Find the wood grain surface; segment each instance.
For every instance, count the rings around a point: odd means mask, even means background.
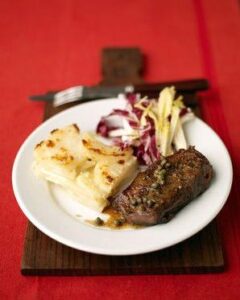
[[[203,273],[220,272],[224,270],[224,260],[221,242],[217,228],[216,222],[214,219],[210,224],[197,234],[185,241],[179,244],[163,250],[141,255],[127,256],[109,256],[92,254],[70,248],[55,241],[44,234],[29,222],[27,228],[25,239],[21,268],[22,275],[113,275],[136,274],[176,274]],[[138,83],[144,81],[139,79],[142,68],[140,50],[135,49],[115,49],[115,55],[113,49],[103,51],[103,65],[106,75],[103,79],[102,83]],[[184,94],[187,103],[191,105],[196,115],[200,116],[200,109],[198,103],[198,98],[196,93],[191,92]],[[57,108],[53,107],[51,103],[47,103],[45,111],[44,120],[74,104],[65,105]],[[118,72],[117,69],[121,70],[129,67],[127,66],[133,64],[132,69],[135,72],[124,71]],[[116,81],[114,78],[109,82],[108,77],[110,73],[112,77],[117,76]],[[119,72],[126,78],[119,79]],[[134,52],[137,57],[133,60]],[[111,63],[108,73],[108,64]],[[111,57],[106,57],[109,52]]]
[[[221,272],[224,268],[222,248],[215,221],[214,221],[203,230],[191,238],[175,246],[159,251],[141,255],[127,256],[109,256],[92,254],[70,248],[59,243],[50,238],[41,232],[29,222],[27,229],[21,271],[23,275],[113,275],[136,274],[163,274],[198,273]]]

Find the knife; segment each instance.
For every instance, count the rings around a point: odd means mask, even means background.
[[[174,85],[179,92],[192,92],[196,91],[205,90],[208,88],[208,81],[205,79],[192,79],[194,80],[172,81],[159,83],[143,84],[138,85],[112,86],[90,86],[92,87],[84,86],[77,86],[66,89],[62,91],[56,92],[51,92],[41,95],[35,95],[28,97],[34,101],[47,101],[45,102],[53,101],[53,106],[59,106],[68,103],[77,101],[107,98],[115,97],[120,94],[133,93],[155,93],[160,91],[165,87]]]
[[[64,90],[59,92],[51,92],[44,95],[36,95],[30,96],[30,99],[34,101],[53,101],[53,106],[59,106],[64,104],[81,100],[87,100],[103,98],[109,98],[117,96],[119,94],[126,93],[130,93],[134,92],[134,86],[115,86],[111,87],[99,86],[94,86],[90,87],[84,86],[76,86]]]

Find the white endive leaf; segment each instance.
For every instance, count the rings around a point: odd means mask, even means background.
[[[187,143],[182,126],[181,120],[179,118],[178,120],[174,137],[173,136],[173,140],[176,150],[183,149],[187,149]]]

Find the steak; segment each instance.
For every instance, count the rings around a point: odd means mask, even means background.
[[[159,223],[165,223],[172,219],[179,210],[185,206],[209,187],[213,174],[213,169],[206,157],[192,147],[186,150],[181,149],[172,155],[155,162],[144,171],[139,173],[130,186],[120,194],[113,199],[113,207],[117,209],[122,215],[126,221],[132,224],[145,225],[153,225]]]

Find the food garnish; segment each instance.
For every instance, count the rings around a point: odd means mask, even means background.
[[[98,226],[100,226],[104,224],[104,222],[101,218],[97,217],[95,221],[95,224]]]
[[[176,91],[174,87],[166,87],[161,92],[158,100],[154,99],[148,99],[147,97],[141,98],[137,95],[128,95],[126,98],[126,105],[125,109],[114,109],[109,115],[102,117],[97,127],[96,132],[101,135],[112,139],[116,145],[120,145],[123,149],[130,146],[134,148],[134,153],[141,163],[149,165],[163,156],[167,156],[173,154],[175,150],[184,149],[188,147],[182,124],[194,117],[192,111],[184,105],[182,96],[176,96]]]

